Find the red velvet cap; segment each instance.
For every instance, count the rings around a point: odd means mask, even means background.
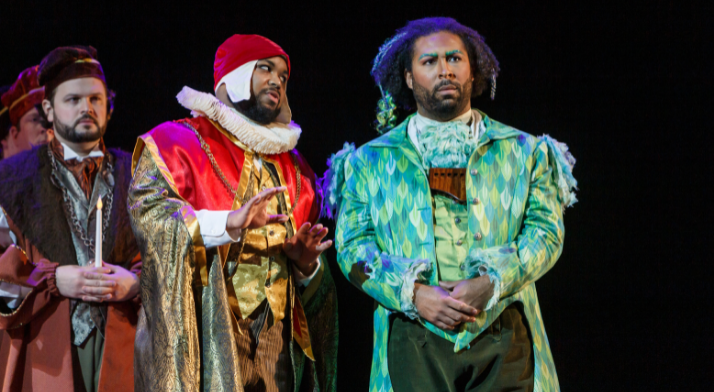
[[[225,41],[218,49],[215,56],[214,69],[214,91],[217,86],[218,82],[226,75],[249,61],[259,60],[276,56],[284,56],[287,64],[288,72],[288,76],[290,73],[290,64],[289,57],[285,51],[275,43],[264,37],[257,35],[242,35],[236,34]]]
[[[41,103],[44,97],[44,88],[39,86],[37,75],[38,73],[38,66],[33,66],[23,71],[15,82],[8,91],[3,94],[1,98],[3,106],[9,111],[9,117],[11,124],[17,124],[20,118],[37,104]]]

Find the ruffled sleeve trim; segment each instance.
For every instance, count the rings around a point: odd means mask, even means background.
[[[426,275],[429,271],[430,273],[431,265],[428,260],[415,260],[411,266],[405,271],[403,281],[400,292],[400,304],[403,313],[411,319],[418,320],[419,316],[417,309],[414,303],[414,293],[415,283],[418,281],[424,281],[427,279]]]
[[[473,249],[465,262],[467,276],[472,278],[474,277],[488,275],[491,283],[493,284],[493,294],[483,310],[487,311],[496,306],[500,299],[502,291],[501,286],[502,279],[499,273],[494,267],[497,263],[488,252],[482,249]]]
[[[341,188],[345,181],[345,163],[349,157],[356,149],[354,143],[345,142],[342,150],[336,153],[331,155],[327,162],[328,168],[323,177],[318,180],[318,185],[320,190],[323,195],[321,210],[321,217],[327,217],[331,219],[336,219],[342,200],[342,195]]]
[[[370,279],[389,282],[394,287],[399,289],[394,291],[395,296],[399,301],[399,307],[401,311],[410,318],[416,320],[420,318],[414,302],[414,288],[416,282],[428,282],[432,272],[432,266],[428,259],[413,259],[391,255],[384,252],[375,252],[371,261],[367,262],[364,267],[364,273]]]
[[[544,135],[539,138],[547,144],[549,152],[549,157],[553,164],[556,177],[559,198],[564,208],[573,206],[577,201],[576,195],[573,190],[577,189],[577,182],[572,173],[576,160],[569,151],[568,147],[565,143],[561,143],[548,135]]]

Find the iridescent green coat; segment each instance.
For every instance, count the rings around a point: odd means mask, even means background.
[[[521,301],[531,331],[535,360],[535,391],[559,391],[558,380],[541,316],[534,282],[550,269],[561,254],[564,236],[563,208],[576,200],[570,189],[577,185],[571,173],[574,160],[567,152],[567,147],[546,136],[537,138],[491,119],[482,113],[485,128],[476,151],[469,160],[466,184],[468,198],[469,256],[466,263],[469,278],[487,273],[495,283],[495,300],[472,322],[456,332],[444,332],[425,320],[420,320],[426,328],[455,343],[455,352],[468,348],[471,341],[486,328],[510,304]],[[431,193],[420,156],[406,134],[409,118],[393,130],[352,152],[344,151],[333,157],[331,165],[335,175],[328,181],[336,192],[328,196],[338,219],[336,237],[339,266],[351,282],[378,302],[374,317],[374,347],[370,386],[370,392],[392,391],[388,368],[387,353],[390,314],[399,311],[418,318],[412,299],[414,281],[432,285],[438,285]]]

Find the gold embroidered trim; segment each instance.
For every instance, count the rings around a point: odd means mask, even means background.
[[[137,140],[132,159],[132,173],[135,169],[144,147],[148,148],[151,155],[160,172],[177,198],[186,203],[180,210],[182,217],[192,239],[194,250],[196,266],[199,272],[202,286],[208,286],[208,273],[206,251],[203,239],[200,233],[200,228],[193,208],[179,193],[172,175],[161,155],[157,145],[151,135],[143,135]]]

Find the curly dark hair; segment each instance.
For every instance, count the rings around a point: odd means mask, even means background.
[[[393,126],[396,119],[395,111],[397,107],[406,110],[412,110],[417,106],[412,90],[408,88],[404,75],[405,70],[411,71],[414,44],[419,38],[443,31],[449,32],[460,37],[467,50],[472,72],[474,79],[472,91],[472,97],[477,97],[486,89],[489,79],[495,79],[500,71],[498,62],[490,49],[485,43],[483,38],[474,30],[461,24],[452,18],[444,17],[432,17],[411,21],[400,29],[380,47],[379,53],[374,59],[371,74],[382,93],[382,98],[379,103],[377,118],[377,128],[380,132]]]

